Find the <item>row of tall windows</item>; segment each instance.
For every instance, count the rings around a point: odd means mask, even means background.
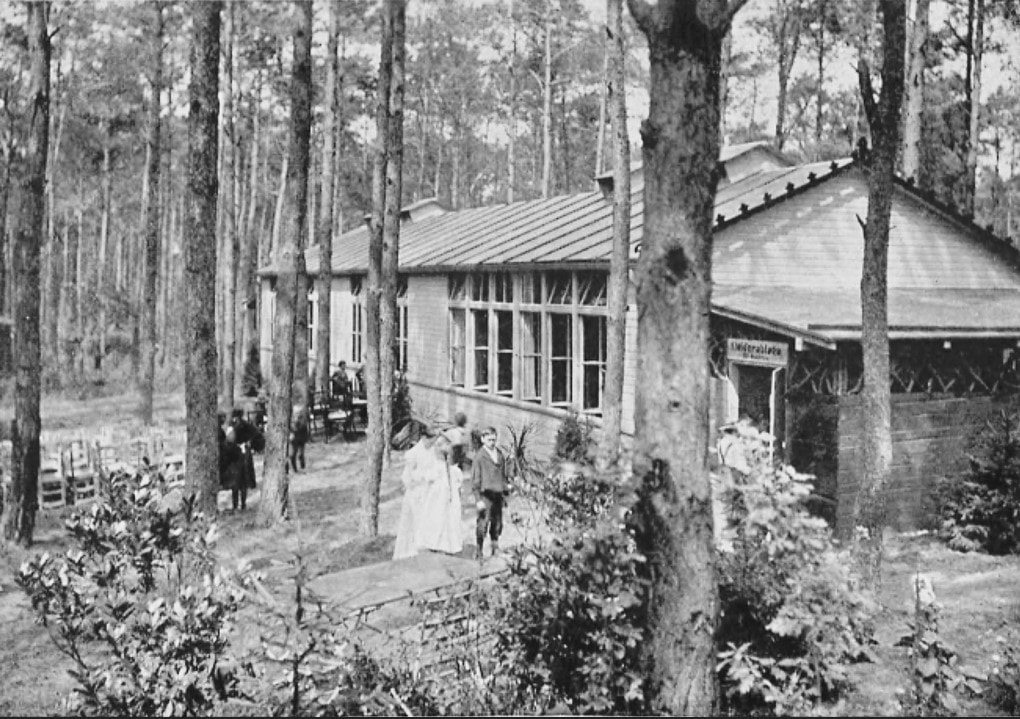
[[[593,271],[552,271],[527,273],[494,272],[450,275],[448,281],[450,368],[450,383],[468,389],[550,406],[576,406],[587,413],[600,414],[606,365],[607,301],[608,273]]]

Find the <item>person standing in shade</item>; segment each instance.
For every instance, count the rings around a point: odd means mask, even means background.
[[[454,426],[446,430],[444,434],[450,445],[450,464],[459,468],[462,472],[466,473],[469,464],[468,455],[468,445],[470,441],[470,437],[467,427],[467,417],[462,411],[454,414]]]
[[[305,458],[305,446],[309,439],[308,413],[306,406],[296,405],[293,408],[291,433],[289,438],[290,448],[289,455],[291,468],[295,474],[298,470],[298,462],[303,471],[306,467]]]
[[[492,555],[496,555],[500,549],[498,543],[502,530],[502,519],[505,494],[508,482],[506,459],[496,445],[497,434],[494,427],[486,427],[481,434],[482,447],[476,452],[472,464],[472,484],[478,514],[476,524],[476,558],[480,561],[483,556],[483,545],[486,533],[490,537]]]

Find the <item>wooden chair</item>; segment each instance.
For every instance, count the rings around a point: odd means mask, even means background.
[[[327,444],[334,428],[347,439],[354,430],[354,424],[355,412],[353,406],[353,398],[350,393],[341,397],[328,412],[325,419],[325,436]]]
[[[40,464],[38,484],[39,507],[43,510],[59,509],[64,507],[67,503],[67,486],[61,468],[60,456],[44,458]]]
[[[75,504],[81,501],[94,499],[97,492],[96,473],[89,448],[84,440],[72,440],[68,445],[64,457],[64,473],[69,495],[68,504]]]
[[[329,428],[328,421],[328,416],[332,408],[329,392],[320,390],[314,393],[311,405],[309,409],[309,432],[311,439],[317,435],[322,434],[325,440],[328,441]]]

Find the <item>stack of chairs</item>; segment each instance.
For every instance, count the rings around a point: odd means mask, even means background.
[[[67,505],[68,496],[67,495],[68,487],[63,474],[61,458],[59,454],[41,457],[38,481],[38,489],[39,509],[44,510],[61,509]]]

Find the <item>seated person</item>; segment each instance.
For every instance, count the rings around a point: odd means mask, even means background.
[[[352,390],[351,381],[347,373],[346,365],[346,361],[340,361],[336,371],[332,374],[330,379],[331,395],[334,399],[339,399],[350,395]]]

